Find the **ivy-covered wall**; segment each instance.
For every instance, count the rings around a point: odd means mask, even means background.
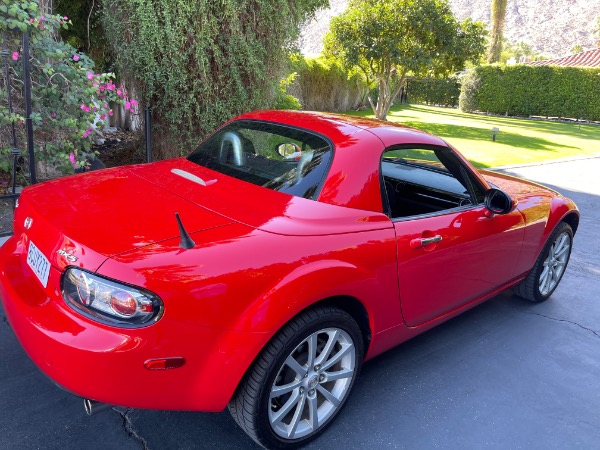
[[[287,51],[297,37],[300,24],[318,8],[327,4],[326,0],[104,0],[103,24],[119,74],[124,80],[134,85],[139,96],[153,108],[153,134],[158,157],[174,156],[185,153],[223,121],[248,110],[271,107],[275,104],[279,89],[279,81],[285,74],[288,62]]]
[[[472,77],[471,83],[464,85],[460,103],[470,104],[467,110],[475,110],[492,113],[525,116],[533,115],[593,120],[600,120],[600,69],[591,69],[551,66],[536,66],[518,65],[509,67],[487,66],[478,67]]]

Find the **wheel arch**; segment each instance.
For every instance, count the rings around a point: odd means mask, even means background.
[[[361,331],[363,339],[364,348],[364,352],[366,355],[371,342],[373,330],[372,325],[368,311],[362,302],[353,296],[342,295],[326,298],[317,302],[309,307],[328,305],[329,306],[336,307],[346,312],[355,320]],[[305,310],[298,312],[298,315],[302,313]]]
[[[580,219],[579,215],[574,211],[572,211],[562,218],[561,222],[565,222],[570,225],[573,231],[573,235],[575,235],[579,224]]]
[[[257,360],[259,359],[262,353],[269,344],[284,327],[306,311],[319,306],[332,306],[344,311],[352,317],[360,328],[363,339],[364,349],[364,355],[366,355],[372,338],[372,318],[364,304],[358,298],[348,295],[337,295],[322,299],[307,306],[291,317],[276,330],[264,344],[256,354],[244,372],[230,398],[235,398],[240,387],[243,383],[247,375],[252,369]]]

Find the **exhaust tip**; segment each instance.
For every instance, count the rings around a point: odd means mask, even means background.
[[[83,399],[84,410],[88,416],[91,416],[112,407],[112,405],[92,400],[88,399]]]

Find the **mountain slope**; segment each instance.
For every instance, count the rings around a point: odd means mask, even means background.
[[[593,34],[597,18],[600,14],[600,0],[508,0],[505,30],[505,37],[513,43],[524,42],[532,46],[534,50],[548,57],[560,57],[570,54],[573,47],[579,43],[585,51],[595,48],[598,39]],[[305,25],[298,45],[304,54],[313,55],[320,53],[322,49],[322,37],[328,31],[330,19],[346,9],[348,0],[330,0],[330,8],[318,12],[316,18]],[[476,21],[482,21],[489,25],[490,13],[490,0],[449,0],[455,15],[461,20],[469,17]]]

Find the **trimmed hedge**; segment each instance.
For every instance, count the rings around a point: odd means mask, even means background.
[[[418,79],[412,78],[407,80],[407,90],[409,103],[418,103],[430,105],[445,106],[452,107],[457,106],[461,88],[460,83],[457,77],[452,76],[447,78],[422,78]]]
[[[591,120],[600,120],[600,69],[591,69],[551,66],[536,66],[518,65],[509,67],[485,66],[476,68],[474,77],[478,86],[476,90],[470,86],[469,92],[465,92],[465,86],[461,95],[461,108],[464,100],[470,106],[466,109],[492,113],[523,116],[545,116]]]
[[[298,98],[304,110],[310,110],[336,112],[353,110],[362,106],[367,92],[365,84],[359,74],[349,74],[339,62],[321,57],[315,58],[307,58],[295,54],[292,60],[292,68],[297,74],[294,84],[288,89],[288,93]]]

